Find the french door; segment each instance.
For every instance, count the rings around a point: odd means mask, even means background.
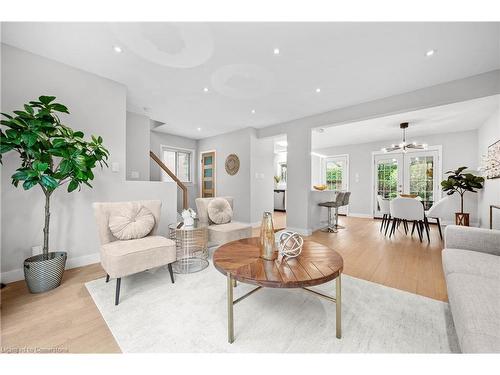
[[[381,217],[382,215],[379,210],[377,196],[380,195],[387,199],[392,199],[400,195],[407,195],[413,197],[418,197],[422,200],[425,210],[429,209],[438,198],[439,200],[440,184],[439,180],[441,171],[440,162],[440,151],[436,149],[434,150],[411,151],[406,153],[378,153],[374,155],[374,178],[373,209],[374,217]]]

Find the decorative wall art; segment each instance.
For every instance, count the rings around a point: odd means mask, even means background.
[[[500,178],[500,139],[493,144],[488,147],[487,154],[483,156],[481,165],[480,170],[487,179],[493,179]]]
[[[225,163],[225,168],[226,172],[230,175],[235,175],[238,173],[240,166],[240,161],[237,155],[235,154],[231,154],[227,156]]]

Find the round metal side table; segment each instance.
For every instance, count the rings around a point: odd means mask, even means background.
[[[178,228],[181,223],[174,223],[169,225],[169,237],[176,242],[177,260],[173,264],[173,268],[174,272],[184,274],[197,272],[203,270],[209,265],[208,258],[208,236],[207,225],[201,224],[196,219],[193,226],[182,226]]]

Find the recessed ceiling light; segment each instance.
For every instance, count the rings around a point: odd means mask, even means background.
[[[323,128],[319,128],[315,130],[319,133],[324,133],[325,129]]]
[[[275,55],[279,55],[280,53],[280,52],[279,48],[274,48],[273,52],[274,52]]]
[[[114,47],[113,45],[113,49],[116,53],[120,53],[122,52],[122,48],[120,46],[116,45]]]
[[[199,128],[198,126],[197,131],[201,131],[202,130],[200,126]]]
[[[436,52],[436,50],[432,49],[430,51],[429,49],[426,53],[426,56],[429,57],[433,56]]]
[[[208,92],[209,91],[208,87],[205,87],[203,90],[204,92]]]
[[[316,90],[316,93],[320,93],[321,92],[321,88],[316,88],[315,92]]]
[[[255,109],[252,109],[251,112],[253,114],[255,114],[256,113]]]

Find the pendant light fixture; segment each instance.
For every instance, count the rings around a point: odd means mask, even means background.
[[[393,144],[389,147],[383,148],[382,151],[384,152],[388,152],[399,151],[406,152],[410,149],[418,150],[422,150],[427,148],[427,144],[419,144],[415,142],[407,142],[406,137],[406,128],[407,130],[409,123],[405,122],[400,124],[400,128],[402,131],[402,142],[398,144]]]

